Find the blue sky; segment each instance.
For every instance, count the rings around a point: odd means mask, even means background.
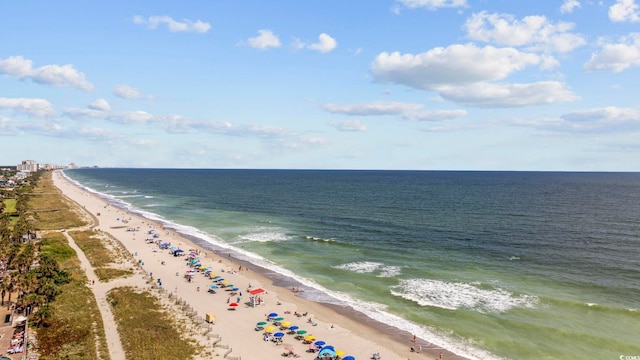
[[[9,165],[28,159],[43,163],[130,167],[491,170],[640,171],[640,0],[569,0],[545,1],[523,0],[312,0],[254,1],[232,0],[162,1],[0,1],[0,164]]]

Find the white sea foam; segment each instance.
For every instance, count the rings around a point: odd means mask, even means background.
[[[401,268],[397,266],[386,266],[382,263],[376,262],[362,261],[364,262],[353,262],[334,266],[334,268],[344,270],[351,271],[357,273],[371,273],[378,272],[377,277],[393,277],[399,275],[401,272]]]
[[[351,271],[358,273],[371,273],[379,269],[384,264],[376,262],[368,262],[353,262],[334,266],[334,268]]]
[[[252,232],[238,236],[238,239],[242,242],[271,242],[286,241],[290,239],[291,237],[285,233],[282,229],[274,227],[258,227]]]
[[[391,288],[392,294],[415,302],[422,306],[430,306],[453,310],[464,308],[483,313],[494,312],[501,313],[515,307],[533,308],[538,301],[537,297],[523,294],[518,296],[503,289],[491,286],[482,286],[478,284],[474,284],[426,279],[406,279],[400,281],[400,284]]]
[[[316,241],[320,241],[329,242],[336,241],[332,239],[327,239],[315,237],[309,236],[305,236],[306,239]]]
[[[398,266],[385,266],[380,269],[380,273],[376,276],[379,277],[395,277],[401,274],[401,268]]]

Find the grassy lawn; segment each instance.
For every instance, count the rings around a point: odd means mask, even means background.
[[[16,211],[16,202],[18,202],[14,199],[4,199],[5,209],[4,208],[4,213],[15,213]]]

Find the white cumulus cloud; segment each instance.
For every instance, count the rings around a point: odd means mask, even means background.
[[[565,14],[566,13],[572,13],[575,9],[580,7],[581,5],[579,1],[577,0],[564,0],[563,4],[562,4],[560,9],[561,13]]]
[[[26,59],[21,56],[13,56],[0,61],[0,74],[5,74],[18,79],[28,79],[37,83],[61,87],[74,87],[82,90],[89,91],[93,89],[93,85],[86,80],[84,73],[77,71],[71,64],[63,65],[45,65],[35,69],[31,60]]]
[[[396,0],[396,2],[406,7],[411,9],[420,8],[426,8],[432,10],[439,8],[450,8],[465,7],[467,4],[467,0]]]
[[[623,37],[617,42],[612,42],[606,39],[601,39],[599,43],[601,50],[591,55],[590,60],[583,66],[587,70],[611,70],[615,72],[620,72],[628,68],[640,66],[640,33],[632,33],[627,36]]]
[[[52,104],[48,101],[43,99],[27,98],[6,98],[2,97],[0,100],[0,109],[9,109],[15,112],[27,114],[32,117],[40,118],[44,118],[52,116],[55,114]]]
[[[635,0],[617,0],[616,3],[609,8],[609,17],[611,21],[616,22],[640,22],[640,10],[638,4],[636,4]]]
[[[127,99],[146,98],[150,98],[152,96],[146,95],[139,90],[128,85],[120,84],[115,87],[113,93],[117,96],[121,98]]]
[[[529,66],[543,64],[543,57],[532,53],[522,52],[513,48],[499,48],[488,46],[480,48],[473,44],[455,44],[445,48],[439,47],[420,54],[401,54],[397,52],[390,53],[384,52],[377,55],[371,67],[371,72],[375,79],[382,82],[388,82],[400,84],[419,89],[433,89],[441,85],[468,84],[477,82],[503,79],[513,72],[521,70]]]
[[[337,42],[334,38],[329,35],[325,33],[321,33],[318,38],[319,42],[308,45],[309,49],[318,51],[323,53],[327,53],[333,51],[337,46]]]
[[[186,19],[179,21],[174,20],[171,16],[149,16],[147,19],[137,14],[133,19],[133,24],[144,25],[151,29],[156,29],[161,25],[165,25],[170,32],[190,32],[205,33],[209,31],[211,27],[210,23],[199,20],[194,21]]]
[[[281,46],[281,43],[279,39],[271,30],[266,29],[262,29],[258,31],[258,36],[250,38],[247,41],[251,47],[257,48],[259,49],[276,48]]]
[[[579,99],[576,95],[562,83],[555,81],[543,81],[539,82],[520,84],[500,84],[485,82],[472,84],[464,86],[444,86],[438,89],[441,96],[445,99],[470,106],[481,107],[515,107],[545,104],[561,103],[574,101]]]
[[[526,46],[536,49],[565,53],[586,44],[586,40],[580,35],[569,32],[576,26],[572,23],[564,22],[553,23],[544,16],[526,16],[520,20],[509,14],[492,14],[484,11],[471,15],[465,23],[464,27],[467,32],[467,37],[473,40],[515,47]]]
[[[100,98],[88,105],[89,109],[101,111],[110,111],[111,109],[110,104],[104,99]]]

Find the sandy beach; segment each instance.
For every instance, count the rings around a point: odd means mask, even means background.
[[[186,238],[173,231],[162,228],[160,224],[110,205],[104,200],[76,186],[64,178],[60,172],[54,172],[53,177],[54,184],[69,198],[77,203],[96,218],[95,228],[108,233],[118,240],[143,268],[147,276],[137,275],[140,287],[145,287],[149,275],[166,291],[184,300],[204,319],[209,312],[215,315],[215,322],[212,326],[212,332],[220,336],[221,343],[229,347],[228,355],[237,358],[249,359],[282,358],[286,348],[291,349],[301,359],[316,359],[316,353],[307,352],[310,346],[288,334],[284,335],[280,344],[264,340],[264,331],[255,331],[256,322],[267,321],[268,314],[276,313],[286,321],[315,337],[314,342],[320,340],[340,351],[357,359],[370,359],[376,351],[384,360],[427,359],[453,359],[459,357],[430,343],[427,339],[413,339],[411,334],[403,333],[378,324],[349,309],[327,306],[304,299],[291,289],[276,286],[262,273],[263,269],[235,261],[229,253],[219,253],[198,246]],[[223,277],[239,290],[233,296],[228,289],[220,288],[214,293],[207,291],[214,280],[200,272],[196,272],[189,282],[185,275],[191,268],[187,260],[188,256],[172,256],[168,250],[158,248],[157,239],[189,252],[198,253],[202,267],[211,267],[212,272]],[[260,304],[252,307],[247,305],[251,297],[250,290],[263,289]],[[233,302],[239,303],[235,308],[228,305]]]

